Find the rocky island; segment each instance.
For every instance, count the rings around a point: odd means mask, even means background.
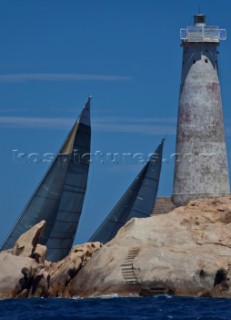
[[[45,260],[46,247],[38,244],[39,239],[46,222],[42,221],[23,234],[12,249],[0,253],[0,298],[53,297],[96,297],[106,295],[117,294],[121,296],[143,296],[161,294],[169,294],[191,296],[231,297],[230,283],[231,265],[231,195],[220,198],[195,200],[189,202],[186,206],[179,207],[168,213],[140,219],[136,218],[132,219],[123,227],[119,231],[114,238],[103,246],[98,242],[87,243],[75,246],[66,258],[56,263]]]

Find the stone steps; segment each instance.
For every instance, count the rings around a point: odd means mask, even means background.
[[[137,279],[134,272],[133,265],[134,260],[138,254],[140,250],[140,248],[132,248],[131,251],[130,249],[126,258],[121,265],[121,272],[124,279],[128,284],[138,284],[138,280]]]

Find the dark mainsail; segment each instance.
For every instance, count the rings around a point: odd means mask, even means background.
[[[161,170],[162,162],[162,156],[164,140],[163,139],[161,143],[158,147],[155,152],[150,159],[137,176],[126,192],[93,235],[88,241],[98,241],[105,243],[111,240],[116,234],[119,229],[129,220],[134,217],[141,218],[150,216],[151,213],[155,204],[158,188],[160,174]]]
[[[51,261],[58,261],[67,255],[71,249],[81,213],[86,190],[90,159],[91,128],[90,121],[90,97],[83,110],[71,130],[66,140],[48,171],[29,201],[15,226],[2,246],[0,250],[6,250],[13,247],[18,238],[31,227],[42,220],[46,220],[46,226],[40,239],[39,243],[47,246],[47,254],[46,258]]]

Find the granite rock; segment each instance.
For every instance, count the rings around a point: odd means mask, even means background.
[[[120,229],[114,239],[103,246],[99,243],[88,243],[74,247],[66,258],[61,261],[54,263],[45,260],[46,247],[38,245],[38,238],[44,226],[44,221],[35,226],[25,234],[21,236],[13,250],[2,252],[0,256],[0,298],[27,297],[94,297],[115,294],[123,296],[144,296],[160,294],[170,294],[192,296],[231,297],[231,195],[222,198],[194,200],[190,202],[185,206],[177,208],[166,214],[153,216],[149,218],[139,219],[131,219],[125,226]]]
[[[39,238],[45,226],[46,222],[44,220],[30,228],[29,230],[22,234],[16,242],[15,246],[12,250],[12,254],[18,256],[27,257],[31,257],[33,254],[38,243]]]
[[[99,242],[93,243],[87,243],[82,245],[78,245],[73,248],[68,256],[61,261],[54,263],[45,260],[45,256],[47,250],[46,246],[38,244],[39,237],[45,225],[45,221],[41,221],[26,232],[18,239],[13,249],[8,250],[0,253],[0,298],[17,298],[66,296],[66,292],[70,282],[78,273],[81,268],[87,263],[94,253],[98,251],[102,246]]]
[[[141,295],[170,294],[192,296],[212,296],[231,297],[231,280],[231,196],[221,198],[195,200],[164,215],[158,215],[142,219],[133,219],[120,229],[115,238],[109,242],[98,252],[93,256],[86,266],[79,271],[78,276],[72,279],[69,285],[69,296],[97,296],[117,293],[121,295]]]
[[[52,268],[50,270],[51,281],[50,282],[50,296],[69,296],[68,290],[70,281],[77,276],[78,272],[80,271],[83,266],[85,266],[92,256],[96,252],[102,247],[102,244],[98,242],[89,242],[91,243],[86,243],[82,245],[78,245],[73,248],[68,256],[61,261],[53,264]]]
[[[32,258],[16,256],[8,252],[1,252],[0,255],[0,299],[6,298],[10,298],[17,297],[24,289],[27,293],[28,285],[33,274],[37,272],[38,266],[36,262]]]

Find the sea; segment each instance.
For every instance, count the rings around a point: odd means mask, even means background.
[[[186,320],[195,319],[205,320],[216,319],[231,319],[231,299],[201,298],[177,297],[164,295],[160,296],[141,298],[121,298],[114,296],[103,298],[82,299],[44,298],[18,299],[0,300],[0,319],[8,320],[19,319],[41,320],[48,319],[61,320],[84,319],[98,319],[102,320],[119,319],[129,319],[136,320],[152,319],[156,320],[163,319],[182,319]]]

